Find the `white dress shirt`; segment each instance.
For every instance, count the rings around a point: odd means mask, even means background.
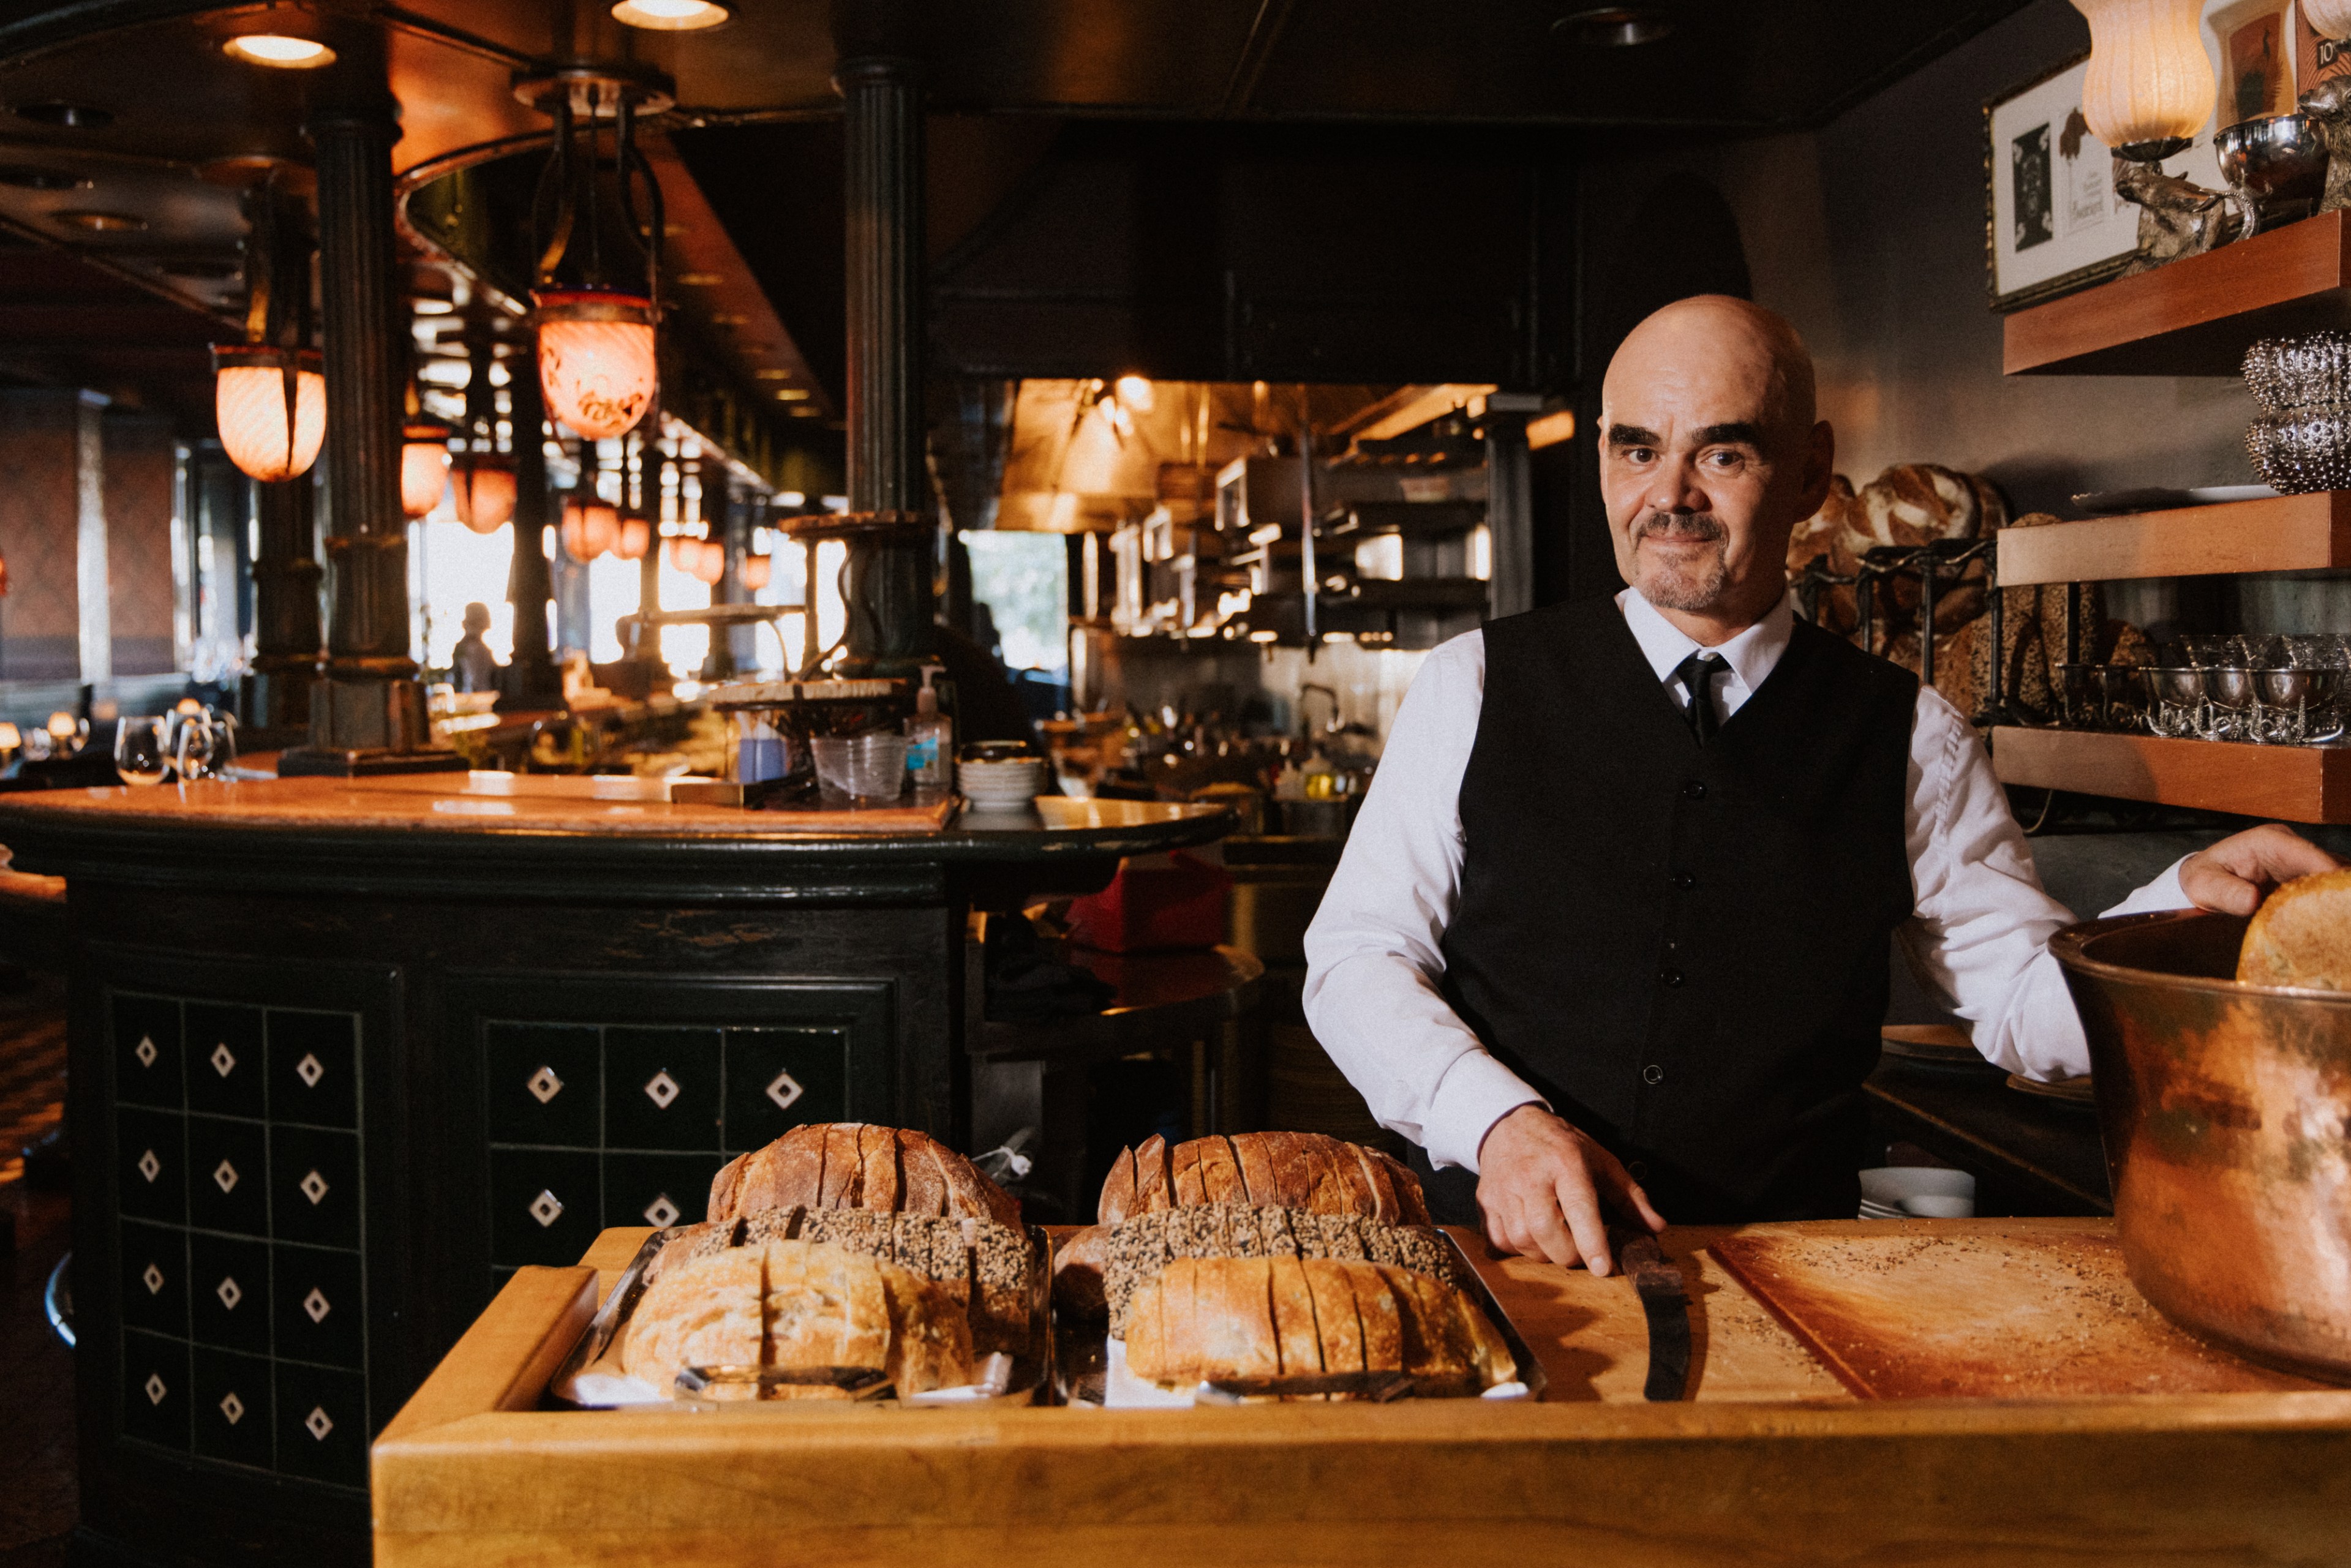
[[[1423,1146],[1435,1165],[1478,1168],[1478,1150],[1491,1124],[1521,1103],[1548,1102],[1486,1050],[1440,995],[1441,939],[1456,908],[1464,848],[1458,798],[1479,723],[1485,657],[1482,632],[1468,632],[1434,650],[1409,688],[1329,890],[1304,939],[1309,972],[1302,998],[1313,1033],[1384,1124]],[[1912,721],[1905,831],[1916,903],[1896,937],[1927,994],[1970,1023],[1977,1050],[1994,1064],[2040,1080],[2088,1071],[2087,1046],[2048,937],[2074,916],[2043,890],[2030,852],[1976,734],[1945,697],[1922,685]],[[1785,598],[1761,621],[1718,647],[1729,670],[1711,684],[1725,721],[1760,688],[1790,644],[1794,613]],[[1700,646],[1629,588],[1616,601],[1647,662],[1678,708],[1689,700],[1673,670]],[[2188,907],[2176,864],[2108,914]]]

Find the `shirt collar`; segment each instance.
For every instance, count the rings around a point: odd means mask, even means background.
[[[1761,620],[1712,649],[1729,664],[1732,680],[1749,694],[1759,689],[1785,652],[1792,637],[1793,610],[1785,592]],[[1642,653],[1660,682],[1667,681],[1683,660],[1703,646],[1670,622],[1635,589],[1628,587],[1616,596],[1616,601]]]

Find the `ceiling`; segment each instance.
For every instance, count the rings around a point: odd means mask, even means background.
[[[1563,20],[1585,7],[1566,0],[834,0],[848,27],[885,20],[926,60],[928,100],[935,112],[995,119],[1096,117],[1192,121],[1680,127],[1741,133],[1816,123],[2020,7],[2022,0],[1889,5],[1879,0],[1660,0],[1646,8],[1674,24],[1664,40],[1629,48],[1597,46]],[[0,180],[0,224],[224,325],[236,313],[239,167],[256,158],[307,161],[301,125],[315,105],[388,77],[402,114],[394,165],[411,187],[492,156],[530,151],[547,122],[512,95],[514,70],[557,49],[569,0],[296,0],[209,9],[187,0],[0,0],[0,164],[39,172],[36,186]],[[796,266],[795,246],[837,246],[838,205],[783,180],[762,135],[834,115],[832,23],[821,0],[742,0],[733,23],[706,34],[645,34],[621,27],[596,0],[576,7],[580,53],[633,52],[675,75],[674,153],[662,152],[674,210],[726,231],[674,238],[672,274],[721,278],[675,291],[699,343],[775,415],[807,405],[830,423],[838,392],[821,374],[838,357],[837,284]],[[342,59],[323,72],[267,70],[225,56],[222,39],[256,31],[299,32],[334,44]],[[977,161],[934,203],[949,231],[970,229],[1024,157],[1015,133],[1004,156]],[[122,220],[111,228],[77,227],[68,214],[96,212]],[[97,111],[62,124],[52,105]],[[0,317],[0,358],[17,329]],[[785,384],[810,394],[785,403],[774,396]],[[820,151],[838,134],[811,123]]]

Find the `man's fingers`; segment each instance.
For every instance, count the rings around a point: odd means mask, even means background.
[[[1558,1210],[1563,1215],[1581,1256],[1593,1274],[1603,1276],[1612,1272],[1612,1260],[1597,1194],[1588,1176],[1577,1171],[1559,1181],[1556,1190]]]
[[[2298,877],[2335,870],[2342,863],[2334,855],[2280,824],[2269,824],[2234,835],[2189,858],[2181,870],[2182,889],[2199,908],[2248,916],[2257,910],[2268,887]]]

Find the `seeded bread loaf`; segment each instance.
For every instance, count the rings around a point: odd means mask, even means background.
[[[1400,1268],[1361,1260],[1211,1258],[1173,1261],[1132,1298],[1125,1345],[1127,1368],[1138,1377],[1174,1387],[1207,1380],[1309,1376],[1334,1373],[1401,1371],[1416,1376],[1464,1378],[1481,1390],[1511,1379],[1516,1366],[1499,1333],[1468,1295],[1434,1278]]]
[[[1410,1270],[1454,1285],[1467,1285],[1449,1243],[1432,1228],[1389,1226],[1347,1215],[1320,1215],[1299,1209],[1214,1205],[1158,1211],[1135,1217],[1110,1229],[1101,1244],[1103,1310],[1114,1336],[1124,1333],[1130,1299],[1163,1270],[1178,1260],[1218,1258],[1366,1260]],[[1061,1301],[1073,1308],[1078,1304],[1064,1291]]]
[[[745,1246],[783,1239],[824,1242],[889,1260],[932,1281],[967,1311],[974,1343],[981,1354],[1022,1351],[1030,1343],[1039,1263],[1026,1232],[983,1219],[960,1219],[848,1209],[793,1207],[750,1216],[739,1223]]]
[[[891,1262],[821,1242],[772,1240],[686,1257],[663,1271],[630,1314],[620,1353],[622,1369],[672,1397],[676,1374],[684,1367],[872,1367],[886,1371],[899,1395],[969,1383],[972,1377],[972,1347],[962,1311],[938,1286]],[[783,1385],[765,1391],[769,1398],[847,1398],[845,1391],[828,1386]],[[751,1397],[756,1385],[718,1384],[712,1392],[722,1397]]]
[[[2252,918],[2242,939],[2236,977],[2241,983],[2351,992],[2351,867],[2290,880],[2273,891]]]
[[[1427,1225],[1430,1221],[1419,1183],[1410,1170],[1382,1152],[1320,1134],[1265,1131],[1193,1139],[1170,1148],[1157,1135],[1116,1157],[1102,1190],[1097,1218],[1107,1225],[1155,1210],[1218,1204],[1290,1207],[1328,1214],[1353,1215],[1388,1224]]]
[[[707,1217],[716,1221],[777,1208],[801,1207],[987,1219],[1008,1227],[1020,1226],[1020,1205],[978,1171],[968,1159],[919,1132],[852,1123],[805,1124],[725,1166],[713,1181]]]

